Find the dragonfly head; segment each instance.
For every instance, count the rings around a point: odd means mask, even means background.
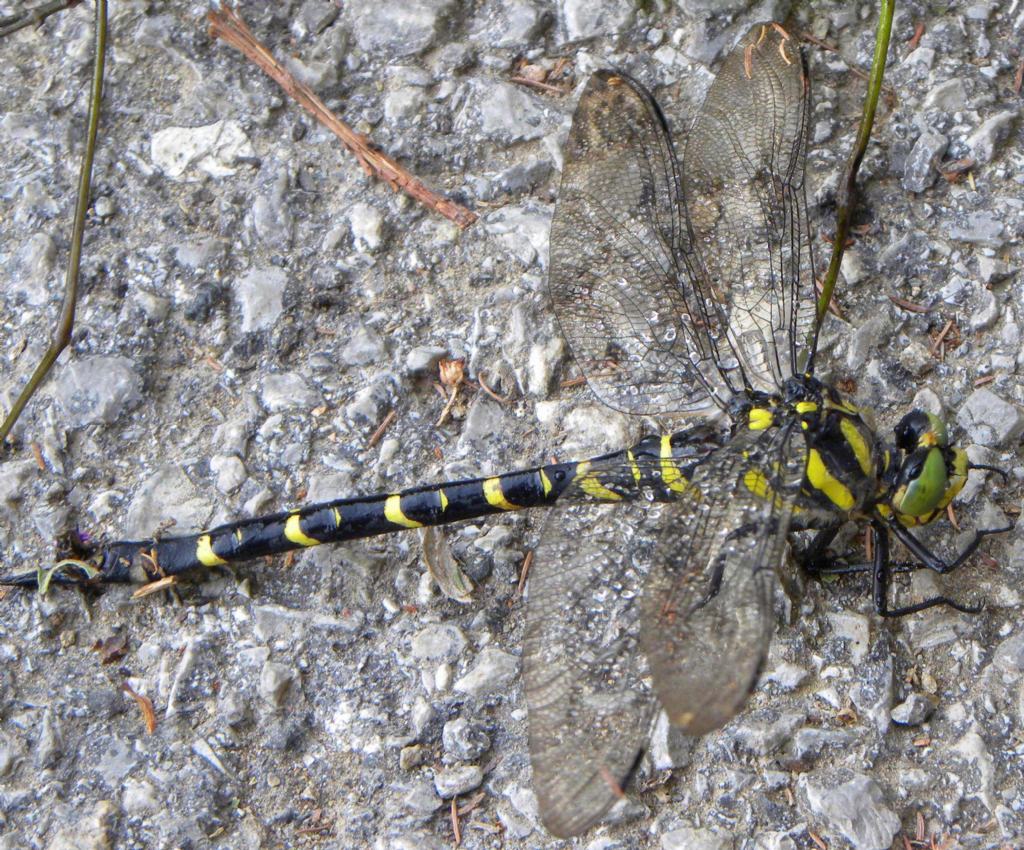
[[[904,525],[917,525],[929,523],[946,507],[965,485],[970,465],[965,450],[949,444],[947,428],[943,420],[931,413],[915,410],[903,417],[895,428],[896,446],[900,453],[901,461],[890,490],[889,506]]]

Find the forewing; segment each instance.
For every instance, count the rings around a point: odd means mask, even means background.
[[[551,227],[549,286],[554,312],[575,359],[595,393],[608,405],[624,412],[650,414],[708,408],[713,382],[703,303],[696,295],[686,263],[686,246],[676,160],[664,118],[650,94],[623,74],[602,70],[591,77],[579,101],[565,148],[561,188]]]
[[[647,672],[638,652],[638,594],[649,568],[660,508],[644,501],[618,505],[575,505],[550,514],[530,572],[527,615],[523,648],[524,688],[528,704],[529,742],[534,787],[545,827],[557,837],[577,835],[598,820],[618,798],[648,738],[655,700],[643,680]]]
[[[758,432],[743,431],[696,469],[690,488],[667,508],[642,601],[641,645],[651,669],[655,692],[672,722],[690,734],[703,734],[722,725],[739,711],[756,682],[766,654],[772,629],[772,601],[775,570],[782,556],[793,509],[803,478],[807,453],[804,435],[797,422],[781,428]]]
[[[708,270],[704,292],[725,311],[730,346],[755,389],[772,390],[784,379],[803,370],[806,358],[799,349],[808,342],[815,318],[814,264],[806,210],[804,171],[810,109],[810,90],[807,66],[797,42],[777,24],[756,25],[726,58],[709,91],[687,140],[683,160],[683,194],[697,255],[690,265]],[[719,358],[729,356],[724,347]]]

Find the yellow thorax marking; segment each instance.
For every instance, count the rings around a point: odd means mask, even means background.
[[[840,429],[846,441],[850,446],[861,469],[865,475],[871,475],[873,471],[871,460],[871,449],[858,428],[851,420],[844,418],[840,420]]]
[[[627,457],[635,483],[639,486],[642,476],[641,471],[631,450],[627,450]]]
[[[751,430],[764,430],[771,426],[773,419],[773,414],[771,410],[763,408],[753,408],[749,411],[748,422],[748,428]]]
[[[508,511],[518,510],[517,506],[509,502],[505,497],[499,477],[492,477],[487,479],[483,483],[483,492],[487,503],[493,507]]]
[[[302,531],[300,523],[300,516],[297,512],[289,515],[285,523],[284,535],[286,539],[293,543],[304,546],[313,546],[318,545],[320,541],[314,539],[308,536]]]
[[[672,454],[671,435],[663,435],[660,444],[660,463],[662,479],[665,484],[670,490],[680,493],[684,492],[688,486],[688,482],[682,474],[675,462]]]
[[[422,527],[422,523],[418,522],[407,517],[404,513],[401,506],[401,498],[400,494],[393,494],[388,496],[385,502],[384,511],[385,517],[389,522],[403,527],[412,528]]]
[[[829,472],[818,450],[813,448],[809,451],[806,472],[807,478],[811,485],[823,493],[838,507],[843,510],[851,510],[855,503],[854,497],[849,489]]]
[[[594,498],[604,501],[622,501],[621,495],[603,485],[596,474],[590,471],[591,464],[588,460],[579,464],[576,470],[575,481],[584,493]]]
[[[552,489],[552,483],[542,468],[539,472],[541,483],[542,483],[543,493],[545,497],[549,495]]]
[[[818,403],[811,401],[804,401],[796,403],[795,408],[797,412],[802,414],[805,413],[814,412],[818,410]]]
[[[197,541],[196,554],[197,559],[203,565],[207,567],[226,564],[227,562],[213,551],[210,534],[200,535]]]

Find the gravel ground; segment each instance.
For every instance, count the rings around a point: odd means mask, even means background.
[[[481,220],[464,231],[367,177],[337,143],[234,51],[208,39],[199,4],[134,1],[113,7],[106,100],[74,342],[18,425],[14,447],[0,458],[0,545],[9,571],[53,562],[55,537],[73,526],[111,539],[198,527],[338,495],[375,492],[620,447],[654,424],[629,421],[559,383],[576,375],[544,300],[547,236],[574,93],[592,69],[616,65],[651,85],[676,128],[685,128],[722,52],[754,21],[775,16],[839,48],[807,48],[816,92],[808,172],[814,229],[830,232],[838,173],[853,138],[873,41],[873,10],[845,3],[582,0],[391,0],[243,5],[252,29],[346,120],[431,185],[478,211]],[[479,585],[469,605],[441,598],[424,572],[417,535],[410,532],[214,572],[168,596],[131,600],[131,587],[96,594],[7,592],[0,605],[0,848],[233,847],[441,848],[454,845],[449,800],[458,798],[463,847],[562,847],[539,826],[525,747],[526,712],[518,674],[523,606],[515,591],[519,566],[539,527],[536,516],[511,515],[451,529],[449,541]],[[950,576],[917,574],[900,585],[907,599],[945,591],[987,603],[977,617],[940,609],[886,623],[874,616],[865,581],[795,582],[793,599],[783,597],[767,672],[746,711],[718,734],[691,741],[658,732],[641,788],[574,846],[591,848],[901,848],[921,834],[938,846],[1019,847],[1024,830],[1024,635],[1021,620],[1024,535],[1017,531],[985,542],[982,556]],[[837,296],[846,320],[828,319],[821,346],[825,377],[845,381],[887,430],[912,404],[941,405],[974,458],[1010,469],[1009,485],[974,477],[956,505],[962,532],[943,522],[924,536],[943,553],[964,546],[972,529],[1015,522],[1021,506],[1022,371],[1024,166],[1016,87],[1024,3],[900,4],[876,137],[862,168],[864,199]],[[1,406],[7,406],[37,360],[56,314],[80,156],[91,48],[91,10],[87,4],[0,43]],[[441,428],[436,362],[458,356],[509,402],[470,389]],[[512,84],[521,60],[547,72],[551,89]],[[151,735],[124,684],[153,701],[158,726]],[[397,414],[377,445],[368,440],[390,410]],[[970,157],[975,165],[949,180],[939,173]]]

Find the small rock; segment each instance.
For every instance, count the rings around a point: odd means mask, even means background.
[[[402,800],[403,807],[414,814],[424,818],[429,817],[441,807],[443,803],[431,784],[426,780],[416,782],[406,793]]]
[[[460,8],[456,0],[352,0],[345,4],[355,39],[359,47],[367,53],[395,58],[417,55],[432,46],[446,20]]]
[[[554,376],[564,356],[565,351],[562,336],[553,336],[544,344],[537,343],[532,346],[529,353],[527,387],[529,394],[544,399],[549,393]]]
[[[242,313],[242,332],[247,333],[271,327],[283,311],[283,294],[288,281],[287,275],[282,269],[271,267],[252,268],[234,283],[234,292]]]
[[[339,352],[340,361],[346,366],[362,366],[375,362],[383,356],[385,349],[384,343],[378,333],[368,326],[360,325],[351,335]]]
[[[800,761],[809,761],[820,757],[822,753],[829,749],[845,749],[856,743],[858,737],[850,732],[840,729],[826,729],[807,727],[799,730],[793,738],[792,751],[794,757]]]
[[[448,799],[462,795],[479,787],[483,780],[483,773],[481,767],[474,765],[460,767],[442,768],[435,773],[434,780],[434,786],[437,793],[442,799]]]
[[[259,689],[260,696],[269,704],[278,708],[282,705],[292,681],[295,677],[295,672],[286,665],[280,663],[267,661],[263,666],[260,674]]]
[[[964,403],[957,415],[957,422],[967,433],[971,442],[987,447],[1003,447],[1008,445],[1024,431],[1024,413],[1014,405],[1005,401],[987,388],[980,388],[971,393]]]
[[[454,687],[456,691],[474,696],[484,696],[498,692],[513,682],[519,671],[519,659],[515,656],[494,647],[486,647],[480,653],[472,669],[455,683]]]
[[[632,0],[562,0],[562,16],[565,23],[567,41],[576,41],[599,36],[616,36],[631,25],[637,6]]]
[[[133,361],[121,356],[90,356],[70,363],[61,371],[56,381],[55,398],[67,415],[71,427],[82,427],[96,423],[112,423],[123,413],[142,402],[142,379],[135,370]]]
[[[921,109],[922,113],[932,111],[951,113],[963,110],[967,104],[967,93],[963,80],[957,77],[940,84],[931,89],[924,97]]]
[[[929,188],[938,176],[937,166],[948,147],[949,141],[946,136],[926,129],[918,138],[906,160],[904,168],[903,187],[911,192],[920,193]]]
[[[992,291],[982,287],[979,291],[977,297],[978,304],[971,312],[968,325],[971,331],[975,333],[993,327],[1000,314],[1000,303]]]
[[[308,384],[302,376],[294,372],[268,374],[264,376],[260,394],[261,401],[265,409],[272,413],[276,413],[289,410],[309,410],[319,405],[323,401],[320,393]]]
[[[471,83],[465,104],[455,120],[455,131],[465,133],[480,133],[486,138],[498,144],[504,145],[533,140],[547,135],[555,129],[555,116],[538,96],[511,83],[488,80],[476,80]]]
[[[183,179],[191,166],[216,179],[234,175],[239,160],[253,160],[256,156],[256,152],[240,124],[232,120],[222,120],[209,125],[197,127],[170,127],[153,133],[151,140],[151,157],[154,165],[172,179]],[[191,179],[201,179],[196,175]]]
[[[720,833],[707,829],[687,828],[673,829],[661,836],[661,850],[733,850],[735,844],[734,837],[726,833]]]
[[[49,233],[37,232],[32,235],[18,248],[8,269],[8,279],[13,293],[22,298],[28,306],[37,307],[45,304],[50,297],[59,291],[58,280],[54,274],[54,265],[57,254],[57,245]]]
[[[482,446],[492,439],[494,434],[500,433],[503,426],[504,408],[484,394],[480,394],[471,404],[464,421],[462,431],[458,441],[459,451],[467,453],[477,447]]]
[[[462,761],[475,761],[490,748],[491,742],[488,736],[482,729],[463,718],[457,718],[445,723],[442,732],[442,741],[446,751],[455,758]]]
[[[767,755],[775,751],[792,738],[795,731],[803,724],[806,716],[802,713],[790,713],[778,714],[769,711],[756,719],[750,717],[737,726],[732,735],[738,744],[756,755]]]
[[[487,216],[484,225],[485,231],[494,236],[496,241],[524,266],[528,267],[536,263],[543,269],[547,269],[548,259],[548,244],[551,224],[552,208],[547,206],[541,206],[532,202],[523,206],[505,206]]]
[[[843,277],[848,284],[854,285],[863,280],[867,273],[863,257],[860,251],[850,247],[844,254],[840,266]]]
[[[406,357],[405,366],[407,372],[412,375],[433,372],[442,358],[448,355],[448,349],[436,346],[419,346],[409,351]]]
[[[72,824],[61,828],[46,846],[46,850],[109,850],[113,845],[111,832],[117,812],[113,803],[108,800],[102,800],[96,804],[92,814],[81,818]]]
[[[870,777],[844,769],[836,772],[804,774],[801,778],[801,785],[806,795],[810,809],[829,828],[838,832],[858,850],[888,850],[900,828],[900,820],[888,806],[881,788]]]
[[[54,767],[62,756],[63,742],[58,719],[52,708],[47,707],[43,712],[38,735],[33,754],[33,762],[38,769],[48,769]]]
[[[429,748],[419,744],[402,747],[399,756],[399,766],[402,771],[411,771],[423,764],[430,759],[431,755]]]
[[[356,250],[374,253],[380,246],[382,241],[383,215],[377,208],[365,203],[355,203],[348,212],[348,219],[354,246]]]
[[[175,532],[182,533],[197,529],[206,523],[210,513],[209,503],[195,496],[192,483],[178,466],[168,466],[160,469],[141,483],[128,507],[125,523],[125,536],[129,539],[143,538],[154,534],[163,522],[172,521]]]
[[[247,472],[243,463],[237,456],[216,455],[210,459],[210,469],[216,476],[216,486],[219,491],[226,494],[234,492],[247,480]]]
[[[967,139],[967,146],[970,150],[970,154],[977,164],[984,164],[990,162],[995,156],[998,148],[1001,144],[1010,134],[1017,117],[1017,110],[1005,110],[983,122]]]
[[[938,702],[936,698],[930,695],[917,692],[912,692],[904,701],[894,707],[890,712],[893,722],[902,726],[917,726],[926,721],[936,709]]]
[[[25,488],[31,480],[39,475],[39,467],[31,460],[23,460],[21,461],[10,461],[6,463],[0,464],[0,505],[12,505],[22,500],[26,492]]]
[[[162,807],[156,791],[148,781],[130,778],[125,779],[122,788],[122,809],[130,816],[137,817],[155,812]]]
[[[337,17],[339,10],[335,3],[324,0],[305,0],[298,12],[293,18],[291,24],[291,29],[296,38],[303,39],[309,36],[319,34],[333,23]]]
[[[453,661],[461,654],[467,645],[467,641],[460,629],[453,625],[447,624],[429,624],[422,629],[412,638],[411,649],[413,657],[422,661]]]
[[[1011,273],[1011,269],[1007,263],[999,259],[982,255],[977,258],[978,266],[978,278],[981,283],[986,285],[1001,280],[1006,277]]]
[[[776,682],[781,689],[789,691],[798,687],[808,677],[808,672],[805,668],[795,664],[784,662],[775,667],[772,671],[766,673],[764,677],[766,681]]]
[[[955,217],[949,228],[948,234],[951,239],[973,244],[977,244],[996,249],[1001,248],[1006,242],[1004,224],[995,213],[986,211],[978,211]]]
[[[551,20],[551,13],[544,6],[525,0],[499,0],[488,13],[486,26],[472,35],[473,41],[480,44],[486,44],[494,48],[503,49],[527,45],[543,32]]]
[[[384,100],[384,115],[388,124],[394,124],[410,120],[422,112],[426,101],[426,96],[422,88],[418,86],[403,86],[388,93]]]
[[[868,319],[855,330],[851,337],[846,356],[847,366],[854,371],[862,368],[864,363],[869,360],[871,354],[890,338],[892,330],[891,321],[886,313],[879,313]]]

